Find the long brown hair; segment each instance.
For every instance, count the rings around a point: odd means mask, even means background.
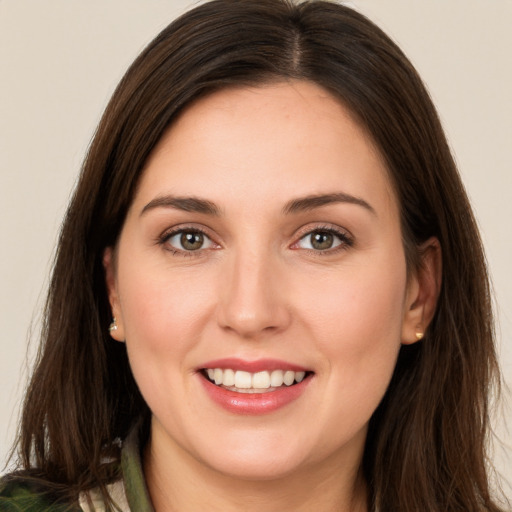
[[[409,269],[420,264],[419,246],[432,235],[439,239],[443,256],[443,282],[436,313],[423,341],[401,349],[395,373],[386,395],[371,420],[363,463],[372,510],[391,511],[499,511],[490,496],[486,462],[489,390],[497,378],[491,303],[485,260],[475,221],[435,109],[421,80],[399,48],[372,22],[348,7],[325,1],[292,2],[285,0],[214,0],[189,11],[160,33],[129,68],[110,101],[93,140],[61,231],[46,308],[39,358],[25,400],[19,444],[20,466],[25,472],[75,493],[115,478],[115,465],[102,464],[106,457],[119,458],[118,443],[137,419],[151,415],[132,377],[124,346],[111,340],[107,328],[111,319],[102,264],[104,248],[115,245],[147,158],[175,117],[192,101],[215,90],[233,85],[253,85],[293,79],[308,80],[324,87],[348,107],[371,136],[385,160],[400,203],[403,239]]]

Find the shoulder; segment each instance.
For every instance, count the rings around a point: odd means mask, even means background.
[[[81,510],[77,504],[64,503],[56,499],[49,490],[39,483],[29,479],[25,479],[8,475],[0,479],[0,511],[6,512],[78,512]]]

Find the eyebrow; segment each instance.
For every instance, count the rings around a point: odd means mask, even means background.
[[[190,212],[200,213],[208,215],[219,216],[220,214],[220,209],[213,202],[195,197],[180,197],[169,195],[161,196],[154,199],[144,206],[140,214],[141,216],[152,209],[163,207],[164,208],[171,208],[183,211]]]
[[[366,209],[370,212],[376,215],[376,211],[374,209],[369,203],[362,199],[345,193],[338,192],[336,193],[312,195],[301,198],[295,199],[287,203],[283,209],[283,214],[290,214],[308,211],[327,205],[335,203],[347,203],[360,206]]]
[[[335,203],[345,203],[358,205],[377,215],[374,209],[369,203],[362,199],[342,192],[336,193],[311,195],[289,201],[282,210],[285,215],[309,211],[324,206]],[[171,208],[188,212],[192,212],[215,216],[220,216],[221,212],[220,208],[213,202],[203,199],[195,197],[180,197],[169,195],[157,197],[144,206],[141,212],[141,216],[153,209],[160,208]]]

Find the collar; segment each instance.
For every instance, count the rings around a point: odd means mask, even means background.
[[[141,431],[141,425],[139,424],[131,430],[123,445],[121,456],[121,465],[126,496],[127,501],[129,506],[129,510],[139,512],[154,512],[154,511],[146,484],[142,468],[140,439]]]
[[[122,478],[106,486],[107,491],[110,496],[121,512],[154,512],[147,488],[142,468],[141,451],[141,422],[139,422],[130,432],[123,443],[121,454],[121,466]],[[79,494],[79,505],[82,512],[106,512],[106,506],[103,500],[101,492],[98,487]]]

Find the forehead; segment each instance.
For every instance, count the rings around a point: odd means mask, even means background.
[[[322,193],[333,187],[355,195],[372,195],[391,204],[396,202],[387,171],[380,154],[367,133],[343,104],[323,88],[309,82],[297,81],[254,87],[240,87],[223,89],[198,100],[185,109],[164,135],[148,159],[141,181],[137,200],[151,200],[150,194],[161,193],[206,195],[217,203],[230,199],[264,201],[271,199],[286,201],[289,196]]]

